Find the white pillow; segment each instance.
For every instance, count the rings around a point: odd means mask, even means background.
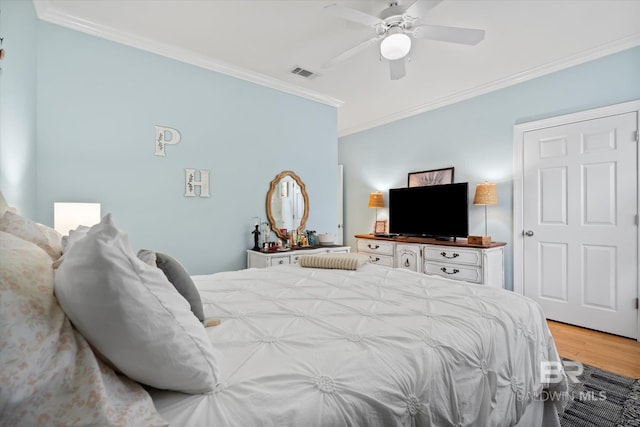
[[[67,252],[74,243],[81,239],[85,237],[90,229],[90,227],[82,225],[80,225],[74,230],[69,230],[68,235],[62,237],[61,241],[62,251],[63,254]]]
[[[127,235],[117,228],[108,213],[100,223],[92,227],[84,238],[78,240],[68,249],[55,273],[55,292],[61,306],[77,329],[101,355],[122,372],[136,381],[161,389],[175,390],[193,394],[213,391],[217,377],[212,348],[204,327],[192,313],[188,302],[179,294],[160,269],[152,267],[137,258],[130,246]]]

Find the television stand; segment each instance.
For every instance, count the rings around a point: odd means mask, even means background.
[[[492,242],[487,245],[468,244],[467,239],[462,238],[455,241],[421,237],[407,236],[385,237],[368,234],[355,235],[357,252],[368,256],[370,262],[390,267],[410,270],[415,272],[441,276],[447,278],[500,288],[504,288],[504,242]]]

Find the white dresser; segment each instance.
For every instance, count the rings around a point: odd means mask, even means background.
[[[319,246],[307,249],[294,249],[287,251],[265,252],[250,250],[252,249],[247,250],[247,268],[264,268],[272,266],[287,264],[294,264],[298,263],[299,257],[305,255],[328,253],[346,253],[350,252],[350,246]]]
[[[378,240],[357,239],[357,253],[368,255],[369,262],[387,266],[394,267],[394,256],[395,246],[394,242]]]
[[[466,239],[459,239],[455,242],[451,241],[439,241],[434,239],[409,237],[381,238],[371,235],[356,235],[357,252],[368,256],[369,262],[396,268],[402,268],[421,273],[438,275],[456,280],[462,280],[494,287],[504,288],[504,248],[506,244],[502,242],[492,242],[489,246],[472,245],[467,243]]]

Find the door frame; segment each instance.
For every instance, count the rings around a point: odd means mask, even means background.
[[[524,136],[525,132],[573,123],[636,111],[636,121],[640,115],[640,100],[627,102],[598,108],[535,121],[514,125],[514,165],[513,188],[513,291],[522,295],[524,294],[524,265],[523,255],[524,251],[523,188],[523,171]],[[638,189],[640,189],[640,152],[640,146],[637,147],[637,171]],[[640,265],[640,227],[639,225],[636,240],[638,251],[637,265]],[[637,275],[637,295],[640,296],[640,270]],[[640,331],[640,310],[638,310],[637,323]],[[635,210],[640,214],[640,197]],[[638,145],[638,131],[636,131],[636,144]],[[635,126],[638,130],[638,122]]]
[[[343,164],[338,164],[337,172],[338,182],[337,193],[338,191],[337,208],[337,238],[336,243],[341,246],[344,242],[344,169]]]

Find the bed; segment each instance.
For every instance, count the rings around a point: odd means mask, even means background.
[[[74,249],[48,254],[42,246],[56,246],[55,236],[37,243],[0,222],[0,239],[3,259],[0,310],[2,333],[0,344],[0,425],[45,425],[246,426],[559,426],[554,403],[543,391],[563,391],[567,385],[564,376],[544,382],[540,363],[560,361],[540,307],[527,298],[507,291],[358,262],[354,270],[331,268],[307,268],[296,265],[192,276],[206,320],[219,320],[219,325],[205,328],[192,310],[189,301],[175,290],[160,270],[138,259],[125,236],[109,218],[77,238],[73,248],[87,257],[87,240],[103,246],[113,259],[91,260],[91,275],[77,273]],[[153,295],[154,301],[122,303],[136,296],[114,298],[134,313],[118,312],[103,294],[96,303],[83,299],[79,310],[72,301],[83,290],[67,284],[82,276],[82,288],[93,277],[100,277],[98,288],[137,289]],[[126,345],[103,337],[124,334],[121,329],[141,329],[135,333],[147,334],[155,327],[150,339],[135,338]],[[46,332],[33,332],[20,316],[30,319],[31,327],[42,322],[43,303],[57,324]],[[83,310],[94,316],[107,305],[112,317],[86,322],[79,313]],[[112,279],[125,268],[133,269],[130,277]],[[82,370],[72,359],[82,353]],[[47,297],[34,308],[30,300]],[[43,370],[51,374],[45,379],[37,379]],[[95,273],[96,262],[107,270]],[[23,338],[31,333],[35,344]],[[152,322],[147,319],[170,314]],[[82,396],[94,395],[92,402]]]

